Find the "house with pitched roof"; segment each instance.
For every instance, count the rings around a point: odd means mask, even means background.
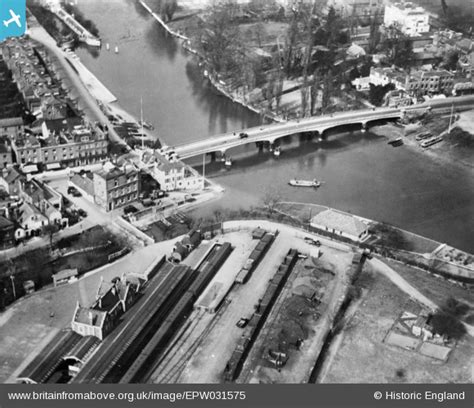
[[[140,160],[142,164],[153,176],[153,177],[160,185],[161,190],[165,191],[188,190],[203,188],[203,180],[202,176],[171,155],[166,156],[155,150],[148,149],[140,152],[141,156]]]
[[[15,228],[14,223],[5,217],[0,216],[0,248],[8,248],[14,245],[15,239],[14,241]]]
[[[17,239],[20,238],[33,236],[37,236],[41,235],[44,227],[49,224],[48,218],[39,211],[36,207],[29,203],[25,202],[19,207],[19,216],[17,220],[24,232],[24,237],[22,231],[17,231],[15,234]]]
[[[369,237],[369,227],[357,217],[333,209],[329,209],[319,213],[311,219],[310,225],[316,228],[330,232],[350,239],[356,242],[361,242]]]
[[[20,196],[21,190],[22,192],[22,187],[26,181],[26,176],[18,169],[14,167],[9,167],[11,168],[6,168],[1,170],[0,177],[0,186],[12,196]]]
[[[24,120],[20,117],[16,117],[12,118],[8,118],[0,119],[0,135],[6,135],[13,138],[20,134],[24,132]]]
[[[103,341],[106,336],[116,325],[120,317],[136,300],[138,296],[140,288],[139,283],[135,280],[124,277],[121,279],[117,277],[110,282],[107,282],[101,279],[96,296],[96,300],[91,307],[84,307],[77,303],[71,324],[72,330],[84,336],[94,336]]]

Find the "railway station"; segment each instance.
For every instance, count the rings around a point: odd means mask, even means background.
[[[77,305],[70,328],[64,328],[22,372],[16,379],[20,382],[37,383],[58,382],[81,383],[136,383],[181,381],[187,381],[187,359],[199,359],[215,339],[221,338],[223,346],[216,347],[215,369],[207,370],[215,375],[214,381],[236,382],[254,358],[250,358],[261,345],[261,338],[268,328],[271,313],[288,293],[287,288],[295,278],[296,266],[309,256],[315,262],[325,251],[310,245],[303,235],[291,238],[288,231],[281,233],[277,223],[267,227],[221,228],[215,237],[207,235],[205,240],[199,231],[193,231],[177,240],[171,253],[157,258],[144,274],[137,275],[134,270],[109,282],[101,280],[94,305]],[[273,340],[273,346],[259,359],[279,368],[285,364],[289,355]],[[307,293],[316,293],[309,278],[303,281],[308,288],[294,292],[304,299]],[[319,304],[308,300],[312,307]],[[328,253],[336,250],[327,248]]]

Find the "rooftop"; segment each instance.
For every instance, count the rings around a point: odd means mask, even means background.
[[[0,127],[5,127],[20,126],[24,125],[23,119],[20,117],[14,117],[12,118],[8,118],[0,119]]]
[[[355,217],[351,215],[340,212],[332,209],[328,209],[318,214],[311,219],[311,224],[315,224],[320,225],[329,229],[335,229],[354,236],[358,236],[368,230],[368,226]]]
[[[84,324],[100,327],[103,325],[107,312],[91,308],[87,308],[78,306],[74,317],[74,322]]]

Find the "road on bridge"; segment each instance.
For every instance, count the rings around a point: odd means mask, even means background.
[[[184,159],[212,152],[220,152],[225,153],[228,149],[247,144],[265,141],[272,143],[281,137],[304,132],[317,132],[321,133],[325,130],[340,126],[355,124],[361,124],[364,128],[368,122],[379,120],[401,118],[404,112],[411,112],[428,109],[447,109],[454,105],[458,108],[474,107],[474,95],[458,97],[437,99],[425,103],[402,108],[377,108],[370,110],[361,110],[314,117],[280,123],[261,126],[198,140],[173,147],[167,147],[168,152],[174,151],[180,159]],[[241,132],[247,134],[245,138],[240,137]]]

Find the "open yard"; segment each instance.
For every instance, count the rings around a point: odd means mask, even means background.
[[[284,328],[288,331],[297,326],[285,325],[285,319],[291,315],[297,319],[301,317],[301,323],[306,325],[307,336],[299,351],[293,350],[288,367],[284,368],[280,377],[273,379],[278,382],[299,382],[309,374],[319,351],[322,331],[316,329],[313,324],[319,319],[310,317],[313,312],[324,314],[331,303],[331,311],[340,297],[343,286],[333,284],[340,279],[335,279],[331,272],[339,274],[342,278],[352,256],[350,250],[344,246],[321,239],[320,256],[318,260],[319,248],[306,243],[302,238],[304,234],[289,227],[258,220],[258,225],[270,231],[280,230],[279,234],[267,253],[246,284],[234,285],[216,314],[196,310],[190,315],[189,324],[178,337],[176,344],[169,354],[176,356],[163,361],[153,377],[154,382],[207,383],[222,383],[224,368],[244,330],[236,326],[240,318],[251,316],[257,303],[265,291],[269,281],[276,271],[289,249],[293,248],[317,260],[315,265],[310,258],[297,264],[298,271],[303,275],[312,277],[317,298],[323,303],[317,311],[303,296],[292,296],[292,276],[283,290],[283,294],[274,306],[276,312],[267,319],[277,322],[268,325],[268,331],[264,327],[251,351],[248,368],[244,370],[238,382],[256,381],[252,374],[262,363],[262,353],[264,348],[268,346],[274,330]],[[226,288],[229,279],[233,279],[257,243],[250,235],[252,225],[248,222],[248,231],[243,224],[240,231],[227,233],[218,237],[219,241],[230,242],[235,248],[215,277],[209,284],[207,288]],[[197,263],[205,252],[198,249],[186,263]],[[297,316],[303,304],[308,306],[305,316]],[[322,324],[328,325],[330,321],[321,319]],[[206,291],[197,303],[202,302],[206,295]],[[263,374],[262,380],[269,375]],[[334,286],[339,287],[336,292]]]
[[[369,289],[356,313],[343,330],[340,345],[324,379],[324,383],[392,383],[396,382],[413,383],[465,383],[471,381],[474,351],[474,343],[468,335],[458,342],[446,363],[442,363],[429,357],[424,356],[412,351],[393,346],[383,342],[385,336],[400,313],[411,300],[409,296],[402,292],[385,277],[364,270],[363,274],[371,273],[364,279],[370,282]]]

